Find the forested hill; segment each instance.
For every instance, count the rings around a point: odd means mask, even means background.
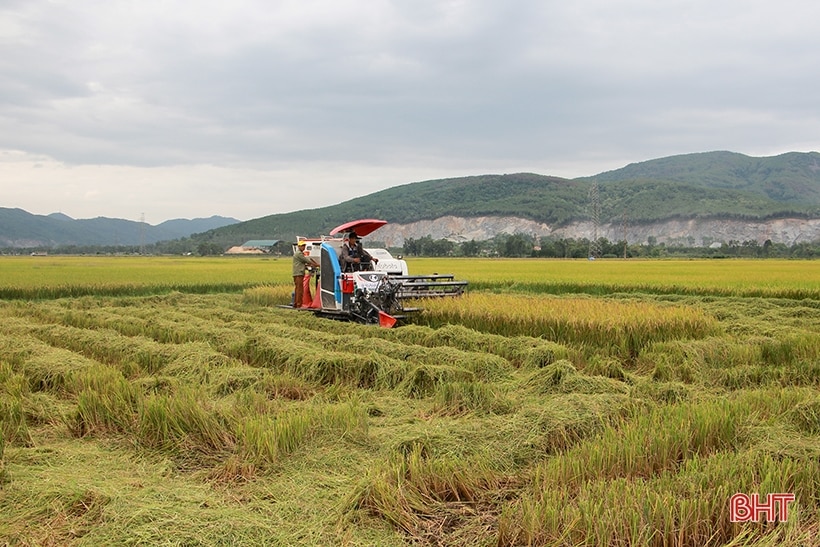
[[[633,181],[655,182],[660,181],[680,183],[713,189],[724,189],[742,191],[765,197],[780,203],[793,203],[820,204],[820,152],[802,153],[792,152],[773,157],[753,157],[731,152],[709,152],[674,156],[631,164],[623,168],[597,175],[586,180],[596,180],[601,184],[619,183]]]
[[[628,216],[630,223],[651,222],[675,218],[735,218],[753,220],[787,216],[820,217],[820,153],[791,153],[769,158],[756,158],[729,152],[710,152],[676,156],[638,163],[594,176],[571,180],[529,173],[476,176],[418,182],[395,187],[328,207],[269,216],[225,227],[202,235],[214,241],[237,241],[262,237],[288,239],[300,235],[325,234],[334,227],[351,219],[375,217],[402,224],[450,215],[460,217],[513,216],[559,226],[589,218],[591,209],[590,189],[597,181],[601,222],[610,222]]]

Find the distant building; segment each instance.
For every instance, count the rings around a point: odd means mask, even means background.
[[[239,246],[234,246],[228,249],[224,254],[235,255],[254,255],[269,254],[272,250],[279,240],[249,240]]]

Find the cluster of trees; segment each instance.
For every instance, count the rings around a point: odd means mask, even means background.
[[[455,242],[445,239],[434,239],[430,236],[406,239],[402,249],[392,249],[395,253],[410,256],[444,257],[449,256],[476,257],[532,257],[555,258],[587,258],[591,256],[598,258],[702,257],[793,258],[820,258],[820,241],[799,243],[789,246],[768,240],[762,244],[754,240],[742,241],[733,240],[713,247],[659,243],[651,236],[646,244],[629,244],[625,241],[611,242],[603,237],[594,242],[586,238],[559,238],[547,237],[537,238],[525,234],[501,234],[490,240]],[[142,246],[64,246],[55,248],[3,249],[2,254],[29,254],[33,252],[74,255],[87,254],[135,254],[215,256],[224,254],[223,246],[213,241],[197,241],[185,239]],[[291,251],[290,242],[282,241],[271,251],[277,255],[289,255]]]
[[[611,242],[603,237],[594,242],[586,238],[557,238],[549,237],[537,238],[524,234],[501,234],[490,240],[482,241],[471,240],[459,243],[427,236],[418,239],[407,238],[402,252],[407,256],[522,257],[569,258],[587,258],[591,256],[598,258],[679,257],[715,257],[784,258],[820,258],[820,241],[809,243],[800,243],[789,246],[768,240],[762,244],[754,240],[723,243],[718,247],[706,247],[690,245],[669,245],[661,243],[650,237],[647,243],[629,244],[625,241]]]

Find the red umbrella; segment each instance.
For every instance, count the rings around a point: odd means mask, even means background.
[[[349,222],[336,227],[330,231],[329,235],[334,235],[341,232],[347,232],[354,231],[358,236],[362,237],[367,235],[388,223],[384,220],[374,219],[362,219]]]

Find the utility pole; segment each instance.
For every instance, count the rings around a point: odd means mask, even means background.
[[[143,212],[140,217],[140,228],[139,232],[140,238],[140,255],[146,255],[145,244],[145,236],[146,238],[145,229],[145,213]]]
[[[589,259],[597,259],[601,253],[599,242],[600,218],[600,200],[597,180],[593,180],[592,185],[589,190],[590,214],[592,221],[592,238],[589,247]]]
[[[627,259],[627,250],[628,246],[627,231],[627,218],[625,209],[622,213],[622,225],[624,245],[623,256],[624,259]]]

